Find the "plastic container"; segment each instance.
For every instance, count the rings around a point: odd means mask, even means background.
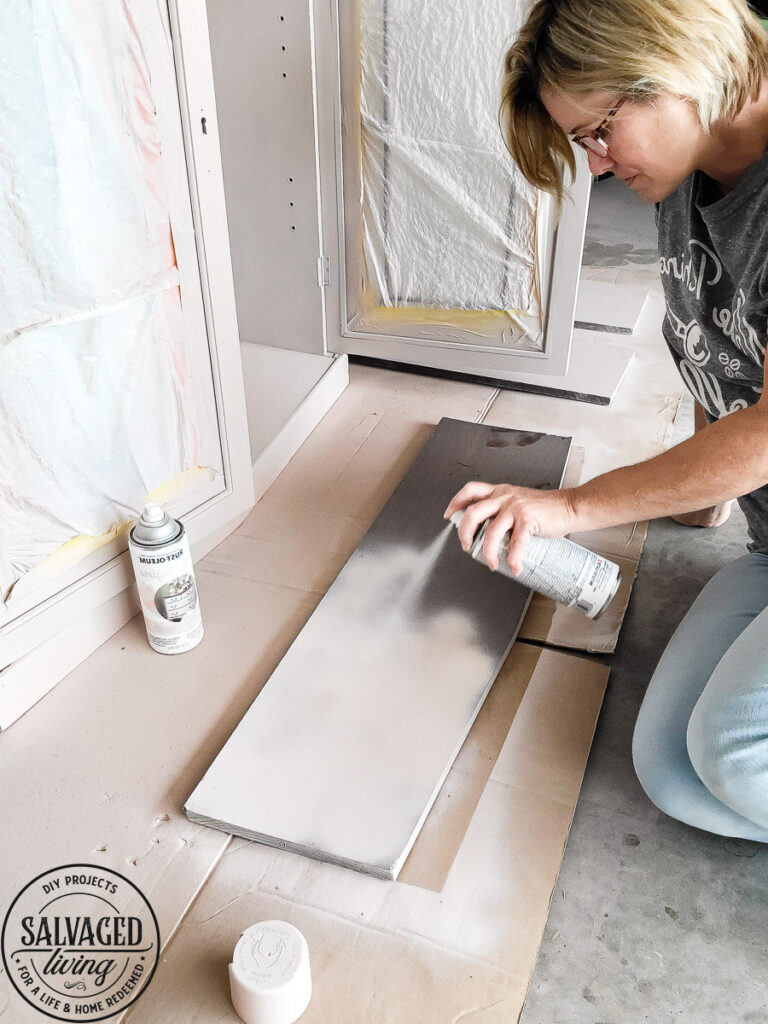
[[[229,970],[231,997],[235,1011],[246,1024],[293,1024],[305,1011],[310,1001],[312,988],[308,945],[301,932],[286,922],[272,920],[254,924],[245,930],[236,944]]]

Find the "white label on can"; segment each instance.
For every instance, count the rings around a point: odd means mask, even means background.
[[[132,543],[129,546],[149,642],[154,649],[162,653],[181,653],[194,647],[203,637],[203,627],[191,555],[186,535],[179,540],[155,548],[139,546]]]
[[[617,564],[566,538],[548,538],[531,536],[522,556],[523,569],[519,575],[513,576],[507,563],[508,534],[499,547],[499,571],[515,579],[524,585],[568,607],[577,607],[592,619],[599,614],[611,599],[616,590],[619,572]],[[472,550],[472,556],[483,562],[482,545],[485,532],[484,528],[476,538]]]

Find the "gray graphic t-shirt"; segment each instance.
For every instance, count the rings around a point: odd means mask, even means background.
[[[755,403],[761,395],[768,324],[768,152],[751,166],[733,190],[722,197],[714,182],[698,170],[656,207],[661,278],[668,307],[662,331],[688,389],[703,407],[710,422]],[[739,499],[751,534],[749,549],[768,553],[768,484]]]

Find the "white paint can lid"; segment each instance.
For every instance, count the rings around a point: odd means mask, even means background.
[[[292,1024],[306,1011],[311,995],[311,978],[308,946],[305,938],[297,928],[286,922],[271,920],[252,925],[243,932],[236,945],[229,968],[231,997],[235,1011],[246,1024]]]

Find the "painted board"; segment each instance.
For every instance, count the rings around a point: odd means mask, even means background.
[[[634,334],[649,295],[649,289],[640,286],[617,284],[587,278],[580,281],[577,298],[574,326],[579,329],[619,334]]]
[[[186,803],[184,812],[195,822],[386,878],[396,877],[514,639],[531,594],[526,588],[486,569],[462,552],[452,528],[441,517],[452,495],[470,479],[510,481],[549,489],[561,483],[571,439],[443,418],[270,679]]]

